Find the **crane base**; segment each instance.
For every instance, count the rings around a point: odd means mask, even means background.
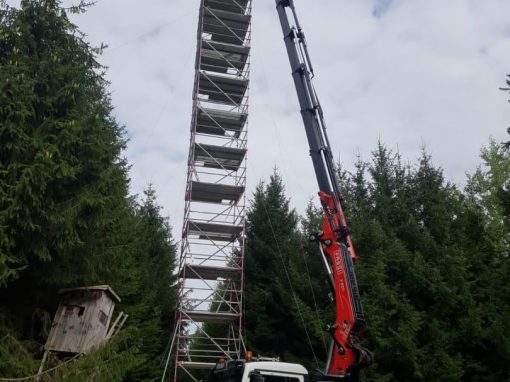
[[[314,382],[353,382],[357,381],[357,379],[358,373],[353,373],[356,375],[354,375],[350,373],[348,375],[342,376],[328,375],[323,372],[325,371],[320,370],[316,370],[315,374],[312,376],[311,381]]]

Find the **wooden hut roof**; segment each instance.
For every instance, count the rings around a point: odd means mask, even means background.
[[[109,285],[97,285],[95,286],[81,287],[60,289],[58,293],[61,294],[65,294],[70,292],[79,291],[103,291],[107,293],[112,299],[118,303],[122,302],[120,298]]]

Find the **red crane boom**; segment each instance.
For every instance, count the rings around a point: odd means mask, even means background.
[[[343,210],[336,169],[331,151],[322,110],[312,83],[313,70],[308,51],[305,37],[298,20],[293,0],[275,0],[282,29],[306,133],[310,149],[310,153],[319,187],[319,196],[324,212],[324,220],[322,230],[318,233],[311,236],[311,240],[317,242],[326,269],[336,308],[336,317],[335,322],[327,326],[326,330],[331,334],[331,340],[326,368],[318,373],[315,381],[356,381],[360,367],[371,363],[372,353],[361,346],[359,337],[364,321],[360,295],[356,279],[353,262],[358,259],[354,249]],[[295,24],[291,27],[289,20],[289,13]]]

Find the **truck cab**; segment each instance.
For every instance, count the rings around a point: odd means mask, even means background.
[[[308,372],[303,366],[298,364],[275,361],[253,361],[249,362],[245,360],[235,360],[217,363],[206,382],[308,382]]]

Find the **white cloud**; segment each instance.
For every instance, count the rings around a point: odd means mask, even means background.
[[[491,135],[499,139],[506,138],[505,129],[510,121],[510,111],[505,100],[507,96],[498,90],[510,69],[510,28],[507,17],[510,12],[510,2],[503,0],[392,0],[295,0],[298,13],[307,37],[316,74],[315,84],[323,105],[333,148],[347,166],[351,166],[358,151],[368,160],[379,138],[392,148],[398,147],[405,159],[415,161],[423,141],[432,153],[434,162],[443,167],[447,178],[462,183],[465,171],[472,171],[478,162],[478,151]],[[110,47],[101,59],[108,67],[116,118],[127,127],[131,140],[126,154],[133,165],[131,174],[133,192],[139,193],[148,182],[154,183],[166,214],[170,214],[176,237],[180,231],[185,184],[199,1],[181,0],[153,0],[142,4],[134,0],[100,0],[88,13],[73,18],[93,43],[107,42]],[[267,178],[275,165],[279,167],[294,205],[301,211],[317,190],[289,67],[273,0],[254,0],[250,123],[249,128],[248,197],[261,178]]]

